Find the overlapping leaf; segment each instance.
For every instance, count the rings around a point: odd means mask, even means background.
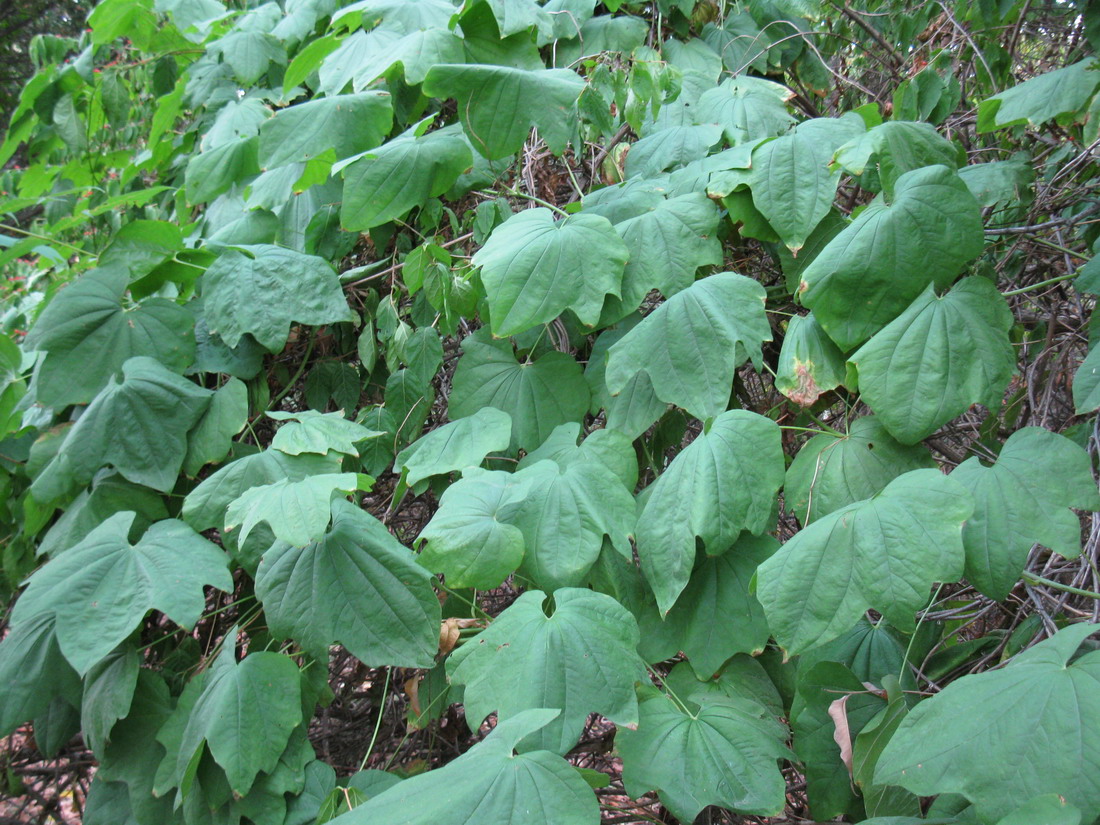
[[[157,609],[182,626],[193,627],[205,607],[204,584],[230,591],[233,585],[224,552],[178,520],[156,522],[135,545],[127,537],[135,514],[123,511],[109,518],[75,546],[34,573],[11,618],[16,626],[40,614],[53,613],[56,618],[56,632],[61,651],[79,672],[85,673],[137,628],[150,610]]]
[[[513,748],[522,740],[530,738],[557,716],[556,711],[541,709],[521,712],[499,723],[484,741],[442,768],[406,780],[333,821],[339,825],[368,825],[379,821],[396,825],[465,825],[473,821],[502,824],[521,821],[552,822],[556,825],[598,825],[600,814],[596,797],[575,768],[553,753],[542,750],[513,754]]]
[[[100,392],[69,431],[55,458],[35,482],[31,492],[45,501],[56,498],[71,486],[85,486],[102,467],[111,465],[128,480],[165,492],[173,489],[187,452],[187,432],[196,424],[208,405],[212,393],[176,375],[152,358],[139,356],[128,359],[122,367],[122,381],[114,380]]]
[[[533,449],[543,442],[559,424],[581,420],[588,408],[589,391],[580,367],[574,359],[564,353],[550,352],[533,360],[517,361],[509,341],[499,341],[479,331],[462,341],[463,354],[455,371],[448,411],[452,420],[468,416],[485,407],[494,407],[508,413],[513,421],[511,449]]]
[[[584,86],[583,80],[570,70],[527,70],[507,66],[442,64],[434,67],[425,76],[422,89],[429,96],[457,99],[459,117],[471,143],[479,153],[491,160],[507,157],[521,148],[532,126],[536,126],[552,151],[558,154],[564,151],[570,137],[571,110]]]
[[[790,757],[784,744],[787,728],[772,717],[764,707],[752,701],[710,698],[694,713],[686,712],[665,695],[655,691],[647,692],[640,703],[640,720],[636,730],[619,728],[615,739],[623,758],[623,779],[629,794],[636,798],[656,788],[663,804],[682,821],[692,821],[705,806],[715,804],[746,814],[775,815],[782,811],[785,801],[785,783],[776,761]]]
[[[536,325],[551,321],[567,309],[572,309],[583,323],[592,326],[598,321],[606,294],[619,295],[629,250],[608,220],[600,216],[583,213],[556,220],[553,212],[542,207],[518,212],[494,231],[486,243],[474,256],[473,263],[480,268],[488,302],[493,334],[503,336],[521,333]]]
[[[89,273],[67,287],[45,309],[23,344],[28,348],[46,352],[37,374],[36,397],[43,405],[61,407],[69,404],[89,402],[130,357],[151,356],[173,372],[182,373],[195,358],[194,318],[186,308],[164,298],[151,298],[131,308],[123,308],[123,295],[127,285],[126,272],[118,269],[100,269]]]
[[[964,559],[961,535],[963,524],[973,511],[973,503],[965,488],[934,470],[916,470],[897,477],[876,497],[839,509],[807,526],[758,568],[757,592],[774,635],[790,655],[834,639],[854,624],[868,607],[876,609],[898,627],[912,626],[914,613],[925,605],[933,582],[955,581],[962,576]]]
[[[262,244],[236,248],[221,255],[203,276],[206,320],[211,332],[216,333],[229,347],[235,347],[246,332],[270,351],[277,352],[286,344],[291,323],[322,324],[356,320],[342,294],[335,273],[323,259],[276,246]]]
[[[633,616],[612,597],[586,590],[567,588],[554,591],[552,616],[543,609],[548,595],[535,589],[527,591],[474,639],[457,649],[447,662],[448,678],[463,687],[468,722],[474,728],[494,709],[503,721],[525,710],[548,707],[562,710],[559,718],[519,741],[520,750],[547,750],[564,754],[577,742],[589,713],[597,712],[624,726],[637,723],[637,707],[633,682],[644,676],[644,665],[635,651],[639,634]]]
[[[973,276],[961,281],[940,299],[930,284],[913,304],[850,357],[849,364],[857,375],[862,395],[884,427],[903,444],[914,444],[968,409],[974,402],[995,406],[1015,370],[1016,355],[1007,334],[1014,320],[1006,303],[989,280]]]
[[[969,490],[975,501],[975,511],[963,529],[963,542],[966,553],[966,578],[989,598],[1004,599],[1018,579],[1033,543],[1040,543],[1067,557],[1075,557],[1081,550],[1081,532],[1079,519],[1068,507],[1092,511],[1100,509],[1100,502],[1086,453],[1070,440],[1042,428],[1031,427],[1016,431],[1005,443],[995,464],[985,468],[977,457],[968,458],[950,476]]]
[[[381,523],[351,503],[338,500],[332,503],[332,526],[321,539],[302,547],[279,541],[265,552],[256,575],[256,590],[274,634],[293,638],[307,650],[324,651],[337,641],[363,662],[411,667],[431,667],[438,642],[439,603],[430,585],[430,576],[409,551],[393,538]]]
[[[970,259],[980,253],[983,243],[979,205],[955,171],[943,166],[931,166],[901,175],[896,182],[894,197],[889,202],[880,194],[855,220],[828,243],[802,272],[798,292],[803,303],[811,309],[821,325],[842,350],[850,350],[895,318],[931,284],[944,289]],[[860,295],[862,300],[853,302],[852,295]]]
[[[643,571],[656,596],[659,609],[666,614],[688,582],[695,559],[696,538],[701,539],[708,553],[718,555],[731,545],[743,529],[758,535],[767,528],[782,481],[784,463],[778,427],[770,420],[748,411],[734,410],[719,415],[705,432],[678,454],[669,467],[658,477],[640,515],[636,529],[637,547]]]
[[[764,290],[757,282],[736,273],[721,273],[702,280],[666,301],[610,348],[605,380],[612,394],[622,391],[634,376],[643,371],[647,373],[657,398],[681,407],[701,419],[713,418],[727,409],[735,369],[749,359],[759,364],[761,343],[771,339],[771,330],[763,310]]]
[[[785,501],[804,525],[849,505],[872,497],[883,490],[893,479],[909,471],[936,467],[935,462],[930,452],[921,445],[909,446],[900,444],[887,432],[878,419],[872,416],[864,416],[853,421],[844,435],[822,434],[815,436],[802,446],[787,472],[785,483]]]
[[[1096,625],[1080,624],[1071,626],[1013,659],[1006,668],[964,677],[947,686],[945,690],[920,704],[908,715],[882,755],[875,774],[876,782],[897,784],[921,795],[957,792],[971,800],[984,821],[995,821],[1041,793],[1056,793],[1082,810],[1095,811],[1100,805],[1100,724],[1100,653],[1092,651],[1069,663],[1084,638],[1098,630]]]

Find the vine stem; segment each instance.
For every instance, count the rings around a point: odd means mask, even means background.
[[[26,237],[37,239],[49,243],[64,246],[77,252],[97,259],[98,255],[75,245],[53,238],[25,230],[8,224],[0,223],[0,229],[18,233]]]
[[[1065,274],[1039,282],[1035,284],[1000,293],[1005,297],[1022,294],[1076,278],[1078,273],[1074,272]]]
[[[385,704],[388,697],[389,688],[392,671],[392,667],[386,667],[386,677],[383,689],[382,697],[373,733],[367,750],[361,762],[358,770],[362,772],[373,751],[379,732],[382,719],[385,709]]]
[[[1023,580],[1033,585],[1039,585],[1053,588],[1067,593],[1097,600],[1100,600],[1100,593],[1087,590],[1068,585],[1025,571],[1022,575]]]
[[[285,387],[267,406],[266,410],[273,410],[290,392],[301,377],[307,366],[315,344],[315,332],[311,329],[310,337],[307,343],[306,350],[299,365],[297,370]]]

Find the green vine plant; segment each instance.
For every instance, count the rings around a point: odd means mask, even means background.
[[[1095,478],[1100,359],[1091,312],[1100,289],[1098,164],[1100,11],[1086,3],[654,0],[102,0],[77,39],[42,33],[28,47],[37,71],[21,90],[0,149],[0,520],[4,609],[0,650],[0,819],[148,825],[430,825],[825,822],[1091,825],[1100,813],[1100,499]]]

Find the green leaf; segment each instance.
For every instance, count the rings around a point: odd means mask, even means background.
[[[723,133],[719,125],[686,125],[668,127],[648,135],[631,146],[626,160],[625,173],[628,178],[652,178],[671,169],[677,169],[705,158],[713,147],[721,141]]]
[[[558,426],[546,441],[535,450],[528,452],[516,467],[522,470],[540,461],[548,460],[556,462],[563,471],[576,462],[595,462],[609,469],[629,491],[637,486],[639,472],[637,455],[631,439],[619,431],[604,429],[593,430],[578,446],[581,428],[579,423],[569,423]]]
[[[82,486],[90,482],[100,468],[111,465],[128,480],[166,493],[173,488],[185,458],[187,446],[186,434],[196,424],[208,405],[212,393],[170,372],[159,362],[147,357],[133,357],[122,364],[122,381],[114,380],[100,392],[69,431],[56,456],[32,487],[32,493],[43,502],[57,498],[61,481]]]
[[[510,523],[511,515],[526,491],[530,480],[500,471],[475,471],[449,486],[441,497],[438,509],[418,537],[418,542],[424,542],[419,559],[421,564],[428,569],[445,575],[449,586],[463,588],[491,589],[500,585],[508,575],[518,568],[523,559],[525,547],[523,535],[519,528]]]
[[[236,80],[243,85],[248,86],[255,84],[269,69],[272,63],[285,65],[287,61],[285,49],[276,37],[266,32],[254,30],[237,29],[211,43],[206,47],[209,52],[220,56],[225,63],[232,67]]]
[[[182,736],[175,768],[183,796],[190,790],[204,741],[215,761],[225,770],[225,777],[233,791],[242,795],[248,792],[260,772],[269,773],[275,768],[288,743],[292,730],[302,723],[301,678],[295,662],[287,656],[270,652],[250,652],[239,664],[235,661],[233,644],[227,642],[215,661],[202,691],[190,712]]]
[[[582,460],[569,463],[564,467],[553,461],[540,461],[522,470],[516,475],[531,479],[531,485],[517,507],[502,518],[520,528],[524,539],[525,553],[521,570],[539,586],[548,590],[581,585],[598,557],[606,534],[619,552],[625,556],[631,555],[629,538],[635,528],[636,508],[632,494],[603,462]]]
[[[790,127],[794,120],[788,112],[785,103],[794,95],[789,89],[777,83],[747,75],[739,75],[724,81],[718,86],[707,91],[699,99],[695,115],[697,123],[714,123],[722,126],[727,138],[733,146],[766,137],[782,134]]]
[[[926,605],[932,583],[957,581],[962,575],[964,558],[961,536],[963,524],[973,511],[973,503],[963,487],[935,470],[915,470],[896,478],[873,498],[844,507],[811,523],[757,569],[757,596],[764,606],[773,634],[790,656],[834,639],[850,628],[869,607],[881,612],[895,627],[912,627],[914,613]]]
[[[778,549],[778,542],[771,537],[745,535],[720,556],[702,554],[681,596],[666,615],[660,632],[676,641],[675,650],[685,653],[698,677],[705,679],[716,673],[725,661],[739,653],[757,654],[764,649],[770,634],[762,607],[750,589],[750,582],[758,566]]]
[[[479,266],[489,305],[493,335],[506,336],[521,333],[534,326],[552,321],[566,309],[572,309],[584,325],[593,326],[599,319],[605,295],[619,296],[623,272],[630,252],[607,218],[582,212],[557,221],[551,210],[542,207],[520,211],[494,230],[486,243],[473,257],[474,266]]]
[[[674,666],[663,682],[667,692],[675,696],[686,704],[690,702],[701,706],[716,697],[751,699],[764,706],[776,717],[784,716],[783,702],[775,685],[758,659],[745,654],[737,654],[722,666],[719,674],[709,674],[706,680],[698,679],[689,662],[681,662]]]
[[[203,285],[205,316],[209,329],[231,347],[236,347],[244,333],[249,333],[270,352],[279,352],[286,344],[291,324],[295,322],[314,325],[353,321],[357,318],[347,305],[334,270],[323,259],[276,246],[262,244],[235,248],[221,255],[203,276]]]
[[[230,463],[207,478],[197,487],[189,493],[184,501],[181,515],[184,520],[197,530],[217,529],[224,530],[226,511],[229,505],[250,489],[282,481],[300,481],[314,475],[340,472],[340,456],[334,454],[324,455],[306,454],[291,456],[277,450],[267,450],[261,453],[245,456]]]
[[[320,540],[299,548],[285,542],[276,542],[265,554],[256,574],[256,591],[275,636],[292,638],[309,651],[326,652],[329,646],[339,642],[358,659],[374,666],[431,667],[438,644],[440,609],[427,572],[419,566],[411,552],[397,541],[381,523],[352,503],[339,500],[332,502],[332,527]]]
[[[205,464],[221,462],[231,450],[232,438],[244,428],[248,420],[248,401],[247,386],[241,381],[232,377],[214,393],[206,410],[188,436],[188,446],[182,472],[191,477],[196,476]]]
[[[511,440],[512,420],[508,414],[491,407],[485,407],[466,417],[437,428],[414,442],[399,453],[394,465],[397,470],[406,472],[405,481],[411,488],[427,478],[478,465],[491,453],[507,451]]]
[[[194,319],[189,310],[163,298],[150,298],[131,309],[123,309],[122,302],[127,283],[125,270],[101,269],[86,274],[62,290],[47,306],[27,337],[24,346],[29,350],[42,350],[46,354],[37,373],[36,398],[42,405],[60,408],[70,404],[90,402],[130,357],[147,356],[157,359],[173,372],[182,373],[195,358]]]
[[[259,173],[260,169],[257,155],[258,137],[246,137],[191,156],[187,164],[184,179],[187,202],[193,204],[208,202],[229,189],[232,185]]]
[[[463,354],[454,373],[452,391],[449,398],[448,415],[453,421],[471,415],[484,407],[494,407],[510,414],[513,422],[511,452],[520,449],[531,450],[541,444],[557,426],[563,423],[582,420],[588,408],[589,392],[580,365],[568,354],[552,351],[532,361],[517,362],[509,340],[493,340],[485,329],[466,337],[462,343]]]
[[[608,429],[624,433],[629,438],[634,439],[641,435],[667,411],[668,405],[655,396],[648,374],[642,371],[634,375],[616,395],[610,395],[605,382],[608,350],[642,320],[641,316],[635,313],[620,321],[616,328],[605,330],[597,339],[593,346],[585,372],[585,377],[592,394],[590,413],[596,414],[602,409],[606,409],[606,425]]]
[[[330,94],[343,88],[349,76],[356,91],[367,88],[377,79],[388,74],[394,66],[399,66],[406,82],[411,85],[421,83],[434,65],[462,63],[465,58],[462,39],[446,28],[445,24],[441,27],[407,29],[403,32],[384,28],[377,28],[368,33],[358,33],[349,38],[344,46],[329,58],[322,69],[321,88]]]
[[[332,24],[354,26],[352,15],[358,15],[364,27],[369,28],[380,20],[387,28],[399,31],[410,31],[446,27],[456,12],[454,4],[445,0],[359,0],[344,7],[333,14]]]
[[[792,712],[793,720],[794,747],[804,766],[809,804],[815,819],[831,819],[850,812],[858,819],[863,809],[853,792],[854,783],[848,768],[841,758],[841,752],[835,737],[837,725],[830,711],[835,702],[843,700],[843,710],[851,739],[855,739],[865,725],[885,707],[886,702],[871,690],[842,662],[820,661],[800,664],[798,678],[798,703]]]
[[[523,711],[548,706],[562,710],[560,717],[518,742],[521,750],[546,750],[564,754],[577,743],[590,713],[599,713],[620,725],[634,725],[638,717],[633,683],[645,675],[644,665],[635,651],[639,638],[635,618],[612,597],[586,590],[567,588],[554,592],[552,616],[543,610],[547,595],[537,590],[527,591],[499,615],[487,629],[457,649],[448,660],[447,671],[451,683],[463,685],[467,719],[473,730],[494,710],[503,721]]]
[[[1075,410],[1079,415],[1090,413],[1100,407],[1100,348],[1094,347],[1088,353],[1078,368],[1074,375],[1072,391]]]
[[[544,750],[513,755],[512,750],[517,743],[554,719],[557,711],[540,709],[522,712],[498,724],[485,740],[443,767],[408,779],[332,821],[338,825],[370,825],[381,822],[391,825],[466,825],[473,822],[495,825],[524,822],[560,825],[599,825],[600,813],[595,795],[576,769],[559,757]]]
[[[758,536],[768,528],[775,504],[775,497],[782,484],[784,463],[779,427],[772,421],[749,411],[733,410],[718,416],[704,433],[678,454],[654,484],[639,517],[636,531],[637,547],[643,573],[653,589],[661,612],[667,614],[688,582],[695,559],[696,539],[701,539],[708,554],[719,555],[730,547],[743,529]]]
[[[490,161],[503,158],[520,151],[532,127],[537,127],[541,136],[555,155],[563,153],[572,133],[572,110],[586,83],[574,72],[565,69],[527,70],[506,66],[441,64],[430,69],[423,82],[423,94],[434,97],[456,99],[462,125],[473,147]]]
[[[55,621],[52,613],[44,612],[12,627],[0,644],[0,681],[4,686],[4,700],[0,705],[0,735],[7,736],[21,725],[45,712],[54,698],[65,695],[79,697],[81,693],[80,677],[61,653],[55,632]]]
[[[358,457],[357,443],[380,436],[382,434],[344,418],[340,412],[324,414],[311,410],[298,412],[270,411],[266,413],[269,418],[286,422],[276,432],[270,447],[290,455],[299,455],[306,453],[324,455],[330,451]]]
[[[153,786],[158,767],[165,757],[165,749],[156,738],[157,732],[172,714],[173,706],[168,687],[162,677],[147,668],[137,672],[137,681],[128,714],[112,727],[110,740],[97,756],[100,762],[96,777],[112,782],[124,782],[129,790],[130,804],[136,818],[142,821],[171,822],[172,799],[153,797]]]
[[[995,464],[985,468],[977,457],[969,458],[952,472],[951,477],[969,490],[975,500],[975,512],[963,528],[963,542],[966,553],[966,577],[980,592],[996,600],[1004,599],[1018,580],[1033,544],[1040,543],[1067,557],[1079,555],[1081,547],[1081,529],[1079,519],[1068,507],[1091,511],[1100,509],[1100,502],[1087,453],[1068,439],[1042,428],[1028,427],[1013,433],[1005,443]]]
[[[252,530],[260,521],[266,521],[277,539],[299,547],[322,539],[330,522],[332,498],[336,492],[349,494],[360,488],[361,478],[357,473],[335,473],[309,476],[297,481],[282,479],[263,486],[250,487],[229,505],[225,515],[225,531],[231,531],[241,527],[237,537],[238,544],[242,546]]]
[[[905,446],[896,441],[874,416],[863,416],[850,423],[847,434],[839,436],[827,433],[816,435],[802,446],[787,472],[785,482],[785,503],[795,514],[801,524],[806,525],[841,508],[872,497],[882,491],[892,480],[909,471],[937,466],[930,452],[921,445]]]
[[[931,284],[901,315],[876,334],[848,360],[851,370],[856,374],[863,400],[874,410],[883,426],[902,443],[915,444],[978,402],[996,408],[1016,368],[1016,356],[1008,334],[1014,322],[1011,311],[991,281],[979,276],[962,279],[944,297],[937,297]]]
[[[629,257],[622,279],[621,297],[618,301],[624,312],[636,309],[652,289],[657,289],[667,297],[691,286],[697,269],[702,266],[718,265],[722,262],[721,245],[717,237],[719,214],[717,207],[701,191],[666,199],[654,191],[641,197],[637,208],[611,219],[629,251]]]
[[[888,193],[893,192],[900,175],[928,166],[939,165],[955,168],[961,165],[958,147],[938,134],[930,123],[892,120],[876,126],[837,149],[834,163],[851,174],[861,176],[861,183],[876,190],[881,189]]]
[[[891,202],[880,194],[851,224],[832,239],[802,272],[798,291],[803,304],[812,309],[820,324],[843,351],[850,350],[895,318],[931,284],[945,289],[968,261],[980,253],[984,243],[979,205],[956,173],[945,166],[930,166],[899,176]]]
[[[86,675],[81,710],[82,729],[90,747],[98,754],[102,754],[115,723],[128,716],[137,686],[140,664],[140,656],[132,646],[126,646],[118,649],[93,667]]]
[[[259,136],[258,160],[263,169],[271,169],[293,163],[306,162],[331,149],[335,150],[336,161],[373,148],[383,142],[392,125],[392,111],[389,92],[371,92],[316,99],[282,109],[260,127]]]
[[[764,311],[765,292],[760,283],[734,273],[721,273],[699,281],[663,303],[610,349],[605,380],[612,394],[624,389],[631,378],[643,371],[648,374],[655,393],[663,402],[676,404],[701,420],[717,416],[727,408],[736,368],[750,358],[758,365],[761,361],[761,343],[771,339],[771,330]]]
[[[136,629],[150,610],[157,609],[185,628],[193,627],[205,608],[204,584],[229,592],[233,586],[224,552],[178,520],[157,521],[133,546],[127,537],[135,514],[121,511],[108,519],[77,545],[45,565],[32,576],[13,613],[13,626],[40,614],[54,612],[57,624],[56,632],[61,651],[78,672],[84,674]]]
[[[850,114],[840,118],[822,118],[802,122],[792,133],[761,144],[753,151],[751,172],[748,180],[754,204],[789,249],[796,253],[804,246],[811,233],[831,209],[840,177],[840,171],[827,168],[833,152],[850,134],[863,132],[863,122],[857,115]]]
[[[1061,795],[1051,793],[1035,797],[1012,813],[1000,820],[996,825],[1031,825],[1037,822],[1042,822],[1048,825],[1080,825],[1083,813],[1076,807],[1068,803]]]
[[[341,225],[348,230],[363,231],[403,217],[412,209],[446,192],[472,163],[471,147],[456,127],[446,127],[421,136],[407,133],[356,160],[344,172],[343,202],[341,208]]]
[[[1051,120],[1064,121],[1068,115],[1071,120],[1082,114],[1100,81],[1100,74],[1094,70],[1095,58],[1090,57],[1071,65],[1041,74],[991,97],[980,104],[978,128],[980,133],[1024,123],[1036,128]]]
[[[136,529],[143,532],[150,524],[161,519],[167,519],[169,515],[162,496],[147,488],[132,484],[117,474],[98,474],[91,491],[83,491],[68,506],[39,543],[37,555],[53,557],[74,546],[111,515],[124,510],[134,511],[136,515],[134,525]]]
[[[636,730],[619,728],[615,740],[623,759],[623,779],[629,794],[636,799],[649,790],[657,789],[662,803],[679,819],[690,823],[705,806],[714,804],[745,814],[778,815],[785,805],[785,782],[776,762],[791,757],[784,744],[788,734],[786,726],[773,719],[764,707],[751,700],[711,698],[694,715],[684,712],[667,695],[647,690],[640,704],[640,720]]]
[[[1039,794],[1055,793],[1084,812],[1100,810],[1100,756],[1100,652],[1092,651],[1067,664],[1083,640],[1097,630],[1097,625],[1075,624],[1014,658],[1006,668],[962,677],[931,698],[919,703],[903,722],[880,759],[874,778],[877,783],[900,785],[919,795],[958,792],[973,802],[981,819],[989,822],[1009,814]]]
[[[790,321],[783,339],[775,382],[776,388],[793,401],[803,407],[812,406],[822,394],[839,386],[845,379],[845,360],[843,355],[821,327],[811,312],[805,316],[794,316]]]

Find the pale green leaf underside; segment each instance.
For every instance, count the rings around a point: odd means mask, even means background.
[[[230,531],[241,528],[235,539],[242,546],[253,528],[262,521],[266,521],[277,538],[299,547],[321,539],[330,523],[330,502],[336,493],[351,493],[360,487],[357,473],[334,473],[309,476],[298,481],[284,479],[265,485],[250,488],[228,505],[225,517],[225,530]]]
[[[479,465],[489,453],[506,451],[511,441],[512,419],[507,413],[492,407],[484,407],[471,415],[439,427],[414,442],[398,454],[394,465],[396,470],[406,472],[405,481],[411,488],[426,478]]]

